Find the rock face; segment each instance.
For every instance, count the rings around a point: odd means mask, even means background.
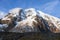
[[[17,32],[21,33],[28,32],[47,32],[60,33],[60,19],[56,17],[52,16],[42,12],[43,11],[36,10],[33,8],[26,9],[24,10],[21,8],[13,8],[15,9],[11,9],[8,14],[9,15],[7,15],[3,18],[0,20],[0,24],[7,24],[9,26],[7,27],[3,30],[10,32]],[[2,29],[3,29],[3,28],[2,27]]]
[[[14,18],[17,19],[14,21],[19,21],[23,19],[22,17],[23,15],[22,16],[23,12],[22,8],[13,8],[15,9],[11,9],[8,14],[9,15],[7,15],[3,18],[1,19],[4,20],[10,20]]]

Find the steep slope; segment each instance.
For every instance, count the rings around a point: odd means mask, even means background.
[[[54,26],[54,29],[52,29],[60,32],[60,19],[56,17],[46,14],[41,11],[37,11],[41,14],[38,14],[42,16],[41,17],[47,21],[49,26],[53,28]]]

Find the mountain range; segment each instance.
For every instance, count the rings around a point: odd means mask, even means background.
[[[56,17],[50,15],[41,11],[37,10],[33,8],[24,9],[20,8],[14,8],[10,10],[9,11],[7,14],[7,15],[0,19],[0,32],[17,32],[21,33],[30,32],[47,32],[60,33],[60,19]]]

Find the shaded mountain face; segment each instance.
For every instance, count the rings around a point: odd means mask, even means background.
[[[0,19],[0,23],[2,26],[1,25],[0,29],[6,32],[17,32],[21,33],[28,32],[47,32],[60,33],[60,19],[56,17],[52,16],[42,12],[43,11],[36,10],[33,8],[26,9],[24,10],[21,8],[13,8],[15,9],[11,9],[9,12],[4,18]],[[7,24],[8,27],[5,26],[7,25],[3,26],[3,24]],[[2,28],[1,29],[1,27],[2,27]]]

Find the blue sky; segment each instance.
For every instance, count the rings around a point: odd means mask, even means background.
[[[13,8],[20,7],[24,9],[29,8],[34,8],[38,10],[40,10],[51,15],[55,16],[60,18],[60,1],[58,0],[0,0],[0,18],[1,16],[2,15],[3,16],[4,12],[6,13],[7,12],[11,9]],[[1,15],[1,11],[3,13],[3,15],[2,13]]]

